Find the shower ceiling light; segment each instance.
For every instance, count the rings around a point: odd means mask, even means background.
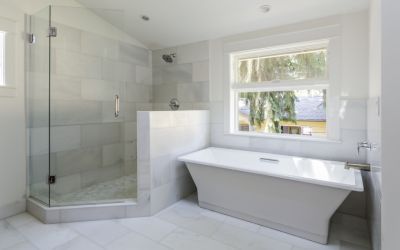
[[[260,8],[261,12],[266,13],[270,12],[271,8],[271,6],[269,5],[261,5]]]

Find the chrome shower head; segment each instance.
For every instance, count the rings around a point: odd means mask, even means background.
[[[166,54],[162,55],[162,59],[167,63],[173,63],[174,61],[175,56],[176,58],[176,54],[174,53],[170,54]]]

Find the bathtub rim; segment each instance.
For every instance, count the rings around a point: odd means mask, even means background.
[[[295,157],[293,156],[278,154],[274,154],[263,152],[244,150],[226,148],[218,147],[209,147],[204,149],[200,150],[178,157],[178,160],[187,163],[192,163],[206,166],[210,166],[225,169],[253,174],[268,176],[283,179],[317,185],[341,189],[358,192],[364,192],[364,187],[361,172],[362,171],[354,169],[355,185],[350,185],[336,182],[332,182],[303,177],[299,176],[287,175],[283,175],[271,173],[265,171],[251,170],[244,168],[240,169],[224,164],[207,162],[190,158],[191,155],[201,151],[216,149],[244,152],[259,153],[264,154],[275,155],[278,157]],[[343,164],[343,168],[345,166],[345,162],[324,160],[304,157],[298,157],[300,158],[316,160],[327,162],[331,162]]]

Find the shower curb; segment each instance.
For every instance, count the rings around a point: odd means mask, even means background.
[[[126,218],[143,217],[150,216],[150,205],[144,206],[134,202],[125,202],[108,204],[92,205],[71,206],[61,207],[49,207],[31,198],[27,198],[27,212],[45,224],[49,224],[64,223],[86,221],[105,220]]]

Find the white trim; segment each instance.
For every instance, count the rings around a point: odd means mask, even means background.
[[[15,62],[16,62],[15,58],[16,54],[15,48],[16,44],[16,22],[7,19],[0,18],[0,31],[5,31],[4,62],[4,85],[0,85],[0,97],[12,97],[16,96],[15,81],[15,71],[16,67]]]
[[[325,80],[317,81],[319,80],[295,80],[293,81],[286,81],[278,82],[274,81],[270,82],[252,83],[246,83],[232,84],[231,87],[232,90],[240,90],[240,92],[249,92],[270,91],[287,91],[294,90],[311,89],[309,88],[316,89],[327,89],[329,86],[329,81]]]
[[[242,132],[239,131],[235,132],[231,132],[226,134],[226,135],[237,136],[244,136],[260,138],[277,139],[291,140],[302,141],[314,142],[335,143],[342,143],[342,141],[341,140],[337,140],[331,139],[324,137],[314,137],[303,135],[280,134],[265,133],[251,132]]]
[[[248,92],[255,91],[277,91],[299,89],[327,89],[327,139],[316,138],[310,141],[340,142],[340,119],[337,114],[340,110],[341,58],[341,52],[340,25],[332,25],[330,26],[296,32],[274,35],[267,37],[224,44],[224,87],[225,92],[224,103],[225,107],[224,126],[224,134],[243,136],[256,136],[250,132],[239,133],[237,124],[238,109],[234,109],[238,90]],[[257,83],[235,83],[235,74],[233,65],[235,56],[239,55],[242,56],[255,51],[259,51],[263,49],[268,51],[268,48],[286,48],[293,49],[295,45],[304,46],[315,46],[319,47],[323,45],[327,46],[328,54],[328,79],[301,80]],[[303,136],[300,138],[289,138],[285,135],[279,134],[268,134],[266,133],[264,137],[268,138],[304,140]]]

